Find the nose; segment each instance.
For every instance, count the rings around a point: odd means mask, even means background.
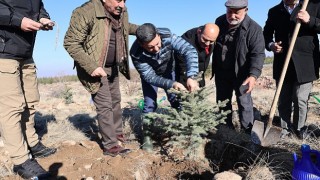
[[[157,52],[161,49],[157,46],[154,47],[155,52]]]
[[[124,8],[125,4],[125,1],[123,0],[119,3],[119,7]]]

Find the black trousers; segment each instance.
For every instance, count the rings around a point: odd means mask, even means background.
[[[240,86],[241,86],[243,82],[238,80],[232,72],[229,73],[225,72],[222,73],[216,72],[215,76],[216,90],[216,98],[217,102],[219,101],[223,101],[227,99],[230,101],[227,104],[223,109],[224,110],[231,110],[232,112],[232,106],[231,102],[233,94],[233,90],[235,93],[238,106],[239,116],[242,128],[246,129],[253,125],[254,120],[253,107],[253,103],[251,95],[251,93],[246,93],[240,92]],[[232,113],[231,113],[227,115],[226,123],[230,128],[234,128],[233,124],[232,123]]]

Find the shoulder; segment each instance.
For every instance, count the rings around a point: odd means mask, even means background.
[[[135,59],[140,59],[141,54],[142,56],[143,51],[137,40],[135,40],[131,47],[130,52],[130,56]]]
[[[181,37],[185,39],[191,39],[195,37],[197,33],[198,28],[202,27],[203,26],[199,26],[201,27],[193,28],[185,32]]]
[[[171,29],[165,28],[157,28],[157,32],[161,37],[162,38],[168,38],[172,36],[172,34],[170,30]]]

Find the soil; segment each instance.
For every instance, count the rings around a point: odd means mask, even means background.
[[[141,89],[138,78],[129,83],[125,80],[121,79],[122,89],[122,102],[125,130],[128,140],[124,145],[133,151],[125,156],[112,157],[103,155],[100,147],[99,136],[95,119],[95,111],[90,101],[90,96],[78,82],[66,82],[61,84],[40,85],[41,100],[36,118],[37,122],[46,121],[47,128],[45,132],[37,126],[37,130],[42,138],[44,144],[58,148],[57,152],[51,156],[37,161],[54,175],[52,179],[65,179],[76,180],[85,179],[89,180],[94,179],[98,180],[121,179],[213,179],[217,173],[226,171],[233,172],[244,178],[248,175],[248,171],[255,165],[263,164],[267,170],[272,176],[265,175],[266,178],[255,176],[261,179],[271,179],[275,177],[283,179],[290,178],[290,172],[293,166],[292,152],[299,149],[300,144],[310,141],[293,139],[283,141],[270,147],[262,147],[251,143],[249,135],[238,130],[234,131],[222,127],[215,133],[207,137],[208,141],[205,145],[205,156],[207,161],[201,161],[186,159],[179,159],[180,155],[179,150],[173,152],[160,142],[156,142],[154,150],[151,154],[141,150],[139,141],[140,111],[137,104],[142,97]],[[257,84],[253,92],[254,105],[261,114],[261,120],[267,120],[275,89],[275,84],[271,77],[271,66],[266,66],[262,76],[258,79]],[[68,121],[85,135],[84,139],[75,140],[76,134],[69,136],[70,140],[68,138],[55,140],[50,133],[50,122]],[[12,165],[7,154],[0,145],[0,162],[3,167],[0,171],[0,178],[6,180],[22,179],[11,172]],[[316,125],[320,118],[320,105],[314,98],[310,98],[310,105],[307,123]],[[74,102],[66,104],[62,98],[57,95],[59,90],[67,86],[72,89]],[[320,93],[320,82],[316,81],[312,92]],[[207,86],[214,86],[213,81],[207,80]],[[159,97],[163,96],[165,92],[161,91]],[[169,103],[165,101],[161,106],[165,106]],[[280,122],[275,118],[275,126]],[[237,103],[233,99],[234,109]],[[215,102],[214,94],[211,98]],[[261,161],[269,161],[265,164]]]

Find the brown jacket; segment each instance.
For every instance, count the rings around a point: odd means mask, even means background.
[[[73,59],[74,59],[78,77],[81,82],[88,91],[93,94],[97,92],[100,86],[100,77],[92,77],[90,74],[99,67],[104,67],[106,56],[108,49],[111,30],[110,20],[105,16],[105,8],[100,0],[90,0],[81,6],[75,9],[72,14],[69,26],[64,39],[64,47]],[[126,8],[123,13],[123,34],[126,44],[126,56],[120,64],[119,71],[128,79],[130,79],[129,63],[128,58],[128,35],[134,35],[138,25],[130,24],[128,21],[128,14]]]

